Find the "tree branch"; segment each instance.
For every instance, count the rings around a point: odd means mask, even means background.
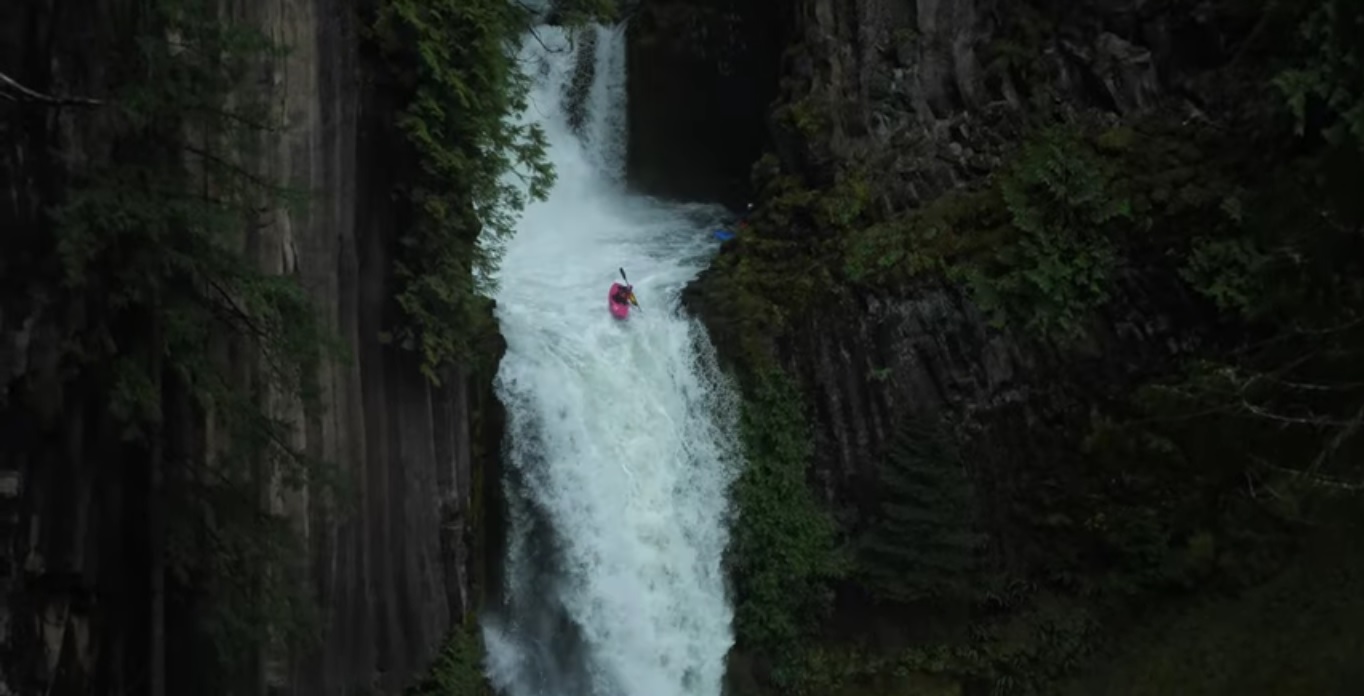
[[[1306,473],[1314,476],[1321,468],[1340,448],[1344,443],[1353,437],[1364,423],[1364,405],[1362,403],[1346,426],[1339,430],[1316,457]]]
[[[17,93],[22,100],[36,102],[54,106],[72,105],[91,106],[103,105],[104,101],[82,97],[55,97],[38,92],[21,84],[4,73],[0,71],[0,88],[6,88],[11,91]],[[12,101],[21,101],[12,94],[0,91],[0,95]]]

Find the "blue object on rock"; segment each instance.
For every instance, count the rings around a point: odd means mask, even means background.
[[[713,233],[713,237],[721,241],[726,241],[734,238],[735,235],[733,233],[726,230],[715,230]]]

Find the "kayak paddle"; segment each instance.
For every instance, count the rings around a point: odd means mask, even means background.
[[[618,269],[622,278],[625,282],[627,286],[632,286],[623,268],[618,268]],[[632,288],[631,291],[631,302],[636,308],[640,308],[636,298],[635,298]]]

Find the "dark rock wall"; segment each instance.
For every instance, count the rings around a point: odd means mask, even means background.
[[[1165,284],[1129,278],[1119,299],[1099,318],[1097,334],[1084,346],[1061,346],[1019,332],[993,327],[960,288],[941,282],[926,282],[903,295],[850,295],[835,306],[806,317],[775,345],[781,364],[805,386],[815,426],[815,475],[826,503],[855,525],[860,501],[875,484],[873,467],[909,416],[949,415],[968,446],[970,466],[990,498],[985,508],[1004,511],[1025,486],[1019,475],[1043,458],[1075,456],[1071,436],[1087,425],[1091,409],[1118,402],[1141,380],[1160,373],[1172,359],[1191,354],[1205,342],[1196,327],[1199,317],[1188,311],[1192,299]]]
[[[627,166],[630,183],[649,194],[700,200],[716,200],[735,207],[747,202],[750,166],[768,146],[767,115],[778,92],[780,60],[791,18],[786,7],[755,0],[644,0],[629,14],[628,39],[629,146]]]
[[[778,154],[816,181],[829,181],[835,168],[854,168],[874,175],[888,211],[918,205],[993,170],[1030,118],[1047,113],[1065,114],[1096,108],[1117,118],[1164,105],[1198,114],[1201,70],[1228,59],[1233,37],[1244,34],[1249,18],[1213,13],[1209,1],[1196,8],[1131,0],[1068,2],[1052,0],[1012,3],[989,0],[804,0],[797,2],[795,38],[784,67],[784,88],[777,119],[799,112],[807,125],[803,132],[788,125],[778,129]]]
[[[1225,64],[1250,28],[1250,18],[1145,2],[1059,2],[997,3],[990,0],[803,0],[792,5],[794,18],[782,70],[782,93],[772,107],[772,139],[784,170],[797,173],[812,189],[831,185],[837,172],[858,172],[869,184],[881,215],[901,214],[993,174],[1027,128],[1043,120],[1084,116],[1111,122],[1160,110],[1192,119],[1218,118],[1217,92],[1206,88],[1208,67]],[[816,469],[830,503],[853,495],[854,481],[879,455],[897,424],[910,413],[952,413],[985,436],[973,440],[983,460],[1049,456],[1033,439],[1054,437],[1087,419],[1088,404],[1102,403],[1209,338],[1204,309],[1175,279],[1125,273],[1113,290],[1116,298],[1092,324],[1096,333],[1079,351],[990,326],[959,285],[937,280],[891,291],[842,287],[825,295],[826,302],[792,309],[793,322],[774,345],[783,365],[809,387],[816,426]],[[712,291],[709,270],[689,293],[691,306],[706,318],[718,343],[725,344],[733,333],[726,307],[734,299]],[[827,230],[791,230],[794,239],[819,239]],[[756,252],[749,269],[763,267]],[[746,254],[741,239],[732,253]]]
[[[274,495],[276,509],[288,513],[310,549],[310,579],[326,623],[321,651],[305,656],[266,655],[263,684],[278,694],[397,693],[427,666],[446,635],[475,605],[483,541],[469,524],[486,492],[473,489],[477,476],[494,481],[498,421],[489,372],[461,371],[438,390],[422,379],[411,356],[379,343],[379,332],[396,319],[390,273],[392,241],[404,222],[389,190],[394,168],[410,166],[394,124],[394,107],[375,84],[375,58],[361,54],[357,6],[335,0],[289,0],[281,3],[235,2],[224,6],[293,47],[271,76],[292,127],[272,142],[262,172],[313,193],[311,207],[282,218],[250,242],[264,269],[297,273],[333,328],[349,343],[355,361],[324,366],[320,412],[308,414],[298,438],[310,453],[335,463],[352,499],[337,501],[316,490]],[[65,694],[117,692],[145,688],[148,602],[144,512],[148,499],[145,466],[122,456],[103,405],[87,383],[62,384],[50,371],[58,304],[10,292],[14,274],[0,273],[5,292],[0,311],[0,370],[5,446],[0,468],[0,581],[5,591],[0,692]],[[59,150],[98,156],[101,113],[96,109],[63,109],[0,100],[0,229],[39,240],[49,224],[40,211],[60,198],[66,168],[80,163],[58,159]],[[33,0],[0,7],[0,71],[43,92],[101,96],[108,87],[98,67],[107,44],[127,38],[101,34],[101,17],[121,7],[111,0],[80,9],[70,4]],[[203,436],[190,416],[181,426],[189,443]]]

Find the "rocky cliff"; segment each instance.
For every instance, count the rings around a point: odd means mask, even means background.
[[[1248,599],[1229,599],[1276,576],[1302,542],[1306,519],[1318,529],[1353,529],[1315,495],[1358,478],[1334,448],[1351,439],[1355,399],[1308,403],[1275,376],[1305,368],[1335,390],[1352,370],[1343,363],[1315,363],[1351,323],[1352,310],[1333,303],[1310,332],[1289,317],[1319,281],[1285,270],[1310,257],[1348,275],[1333,257],[1358,239],[1358,208],[1330,191],[1359,167],[1358,141],[1311,134],[1351,128],[1354,88],[1326,96],[1357,76],[1343,66],[1350,14],[1329,2],[1289,8],[1273,2],[807,1],[768,22],[787,29],[780,95],[771,106],[771,152],[752,171],[759,202],[751,231],[730,243],[689,293],[690,305],[705,319],[721,353],[746,380],[745,434],[752,466],[735,492],[740,511],[733,562],[739,607],[733,686],[742,694],[772,685],[821,693],[1058,693],[1060,680],[1117,654],[1133,681],[1107,681],[1104,694],[1189,689],[1221,694],[1290,683],[1283,658],[1245,646],[1222,650],[1226,620],[1186,608],[1204,601],[1343,624],[1318,606],[1256,604],[1269,596],[1318,593],[1343,601],[1344,580],[1304,589],[1301,576]],[[1189,662],[1125,636],[1146,617],[1183,616]],[[790,474],[807,480],[820,509],[771,513]],[[1358,683],[1322,658],[1295,688],[1327,690]],[[799,417],[770,417],[783,380],[793,385]],[[1295,642],[1324,652],[1324,633],[1307,630]],[[1306,222],[1320,204],[1331,223]],[[1335,430],[1288,433],[1329,421]]]
[[[310,200],[266,219],[238,241],[262,271],[296,279],[322,316],[322,328],[349,346],[349,354],[322,362],[311,402],[280,400],[270,410],[287,421],[290,448],[324,464],[326,475],[300,488],[258,465],[246,481],[264,507],[284,515],[296,533],[290,566],[301,572],[291,584],[316,611],[321,641],[258,649],[255,684],[238,693],[317,694],[397,693],[427,666],[449,631],[469,616],[481,584],[481,481],[493,481],[500,416],[489,386],[499,338],[482,347],[492,362],[452,370],[441,388],[420,373],[418,356],[379,341],[395,322],[393,257],[396,233],[410,223],[390,188],[413,163],[394,125],[396,107],[374,53],[362,50],[361,6],[329,0],[290,0],[279,3],[227,3],[207,9],[206,22],[235,20],[289,46],[287,57],[262,63],[244,94],[267,94],[288,126],[258,135],[259,154],[241,166],[255,177],[301,190]],[[119,103],[119,58],[137,47],[135,4],[112,1],[88,4],[41,2],[8,3],[0,11],[0,71],[13,80],[0,85],[0,184],[5,192],[0,219],[6,238],[1,266],[0,349],[4,543],[3,693],[198,693],[205,685],[204,655],[229,647],[202,643],[210,621],[193,604],[206,588],[213,579],[156,553],[165,540],[166,486],[186,487],[203,479],[177,469],[172,456],[203,462],[208,453],[232,446],[194,404],[169,392],[161,426],[170,453],[140,447],[119,432],[107,368],[82,360],[75,342],[98,326],[98,302],[63,284],[54,260],[54,207],[70,200],[91,169],[140,154],[111,149],[110,134],[133,106]],[[232,543],[226,521],[217,519],[198,537],[226,569],[249,572],[261,528]],[[203,345],[246,385],[261,364],[241,342],[209,337]],[[248,605],[273,601],[250,576],[216,580],[236,584]],[[273,604],[218,621],[275,621]],[[192,33],[198,3],[181,3]],[[121,221],[108,216],[109,236]]]

